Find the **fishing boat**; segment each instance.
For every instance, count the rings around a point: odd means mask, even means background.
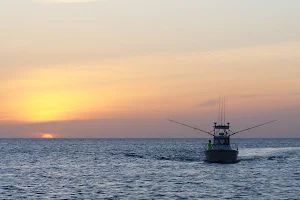
[[[228,134],[230,126],[229,125],[231,124],[223,125],[217,125],[217,123],[214,124],[213,144],[209,148],[210,144],[205,151],[206,158],[208,162],[223,163],[232,163],[237,162],[237,157],[239,152],[238,150],[238,146],[235,148],[232,147],[230,141],[230,135]]]
[[[213,136],[213,142],[212,144],[210,140],[204,151],[206,157],[206,161],[208,162],[215,163],[234,163],[238,161],[238,157],[239,151],[237,144],[234,148],[231,144],[230,140],[233,135],[252,129],[271,123],[276,121],[277,120],[270,121],[248,128],[235,132],[231,131],[230,128],[230,123],[225,124],[225,103],[223,104],[222,102],[222,105],[221,110],[219,107],[219,123],[215,122],[213,128],[214,129],[210,132],[206,131],[180,122],[169,119],[169,121],[188,127],[193,129],[197,131],[203,132],[212,136]]]

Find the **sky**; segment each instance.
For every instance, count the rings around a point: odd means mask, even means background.
[[[234,137],[262,137],[271,138],[300,137],[298,126],[300,119],[300,0],[242,0],[205,0],[36,0],[1,0],[0,5],[0,138],[39,138],[46,132],[57,138],[160,138],[207,137],[206,135],[172,123],[166,119],[173,119],[209,131],[218,117],[219,95],[226,97],[226,120],[231,123],[233,132],[268,121],[276,120],[276,122],[236,136]]]

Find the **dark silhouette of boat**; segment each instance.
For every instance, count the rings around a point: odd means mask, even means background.
[[[234,149],[233,148],[230,141],[231,136],[232,136],[238,133],[242,132],[262,126],[276,121],[276,120],[271,121],[261,124],[248,128],[235,132],[231,131],[230,128],[230,123],[225,124],[225,103],[222,103],[222,106],[219,106],[219,125],[216,121],[214,124],[214,129],[210,132],[179,122],[172,120],[169,119],[169,121],[188,127],[193,129],[197,131],[203,132],[212,136],[213,136],[213,143],[210,145],[209,143],[204,152],[206,156],[206,161],[213,163],[234,163],[238,161],[238,156],[239,152],[237,144]]]

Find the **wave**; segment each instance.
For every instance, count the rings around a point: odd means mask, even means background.
[[[168,156],[170,157],[166,156],[155,156],[154,158],[157,160],[167,160],[172,161],[187,162],[196,162],[204,160],[198,157],[182,156]]]
[[[128,157],[142,159],[152,159],[164,161],[171,161],[188,162],[196,162],[203,161],[203,158],[195,156],[195,157],[190,156],[192,155],[160,155],[156,154],[146,155],[142,155],[135,153],[126,153],[122,154],[126,157]]]
[[[124,153],[125,156],[128,157],[140,158],[144,158],[144,156],[143,155],[139,155],[134,153]]]

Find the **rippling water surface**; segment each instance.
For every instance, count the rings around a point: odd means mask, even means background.
[[[300,139],[238,139],[234,140],[239,146],[240,151],[238,164],[211,164],[204,161],[203,147],[207,141],[206,139],[56,139],[52,140],[34,139],[1,139],[0,144],[1,159],[0,166],[0,199],[7,199],[300,199]]]

